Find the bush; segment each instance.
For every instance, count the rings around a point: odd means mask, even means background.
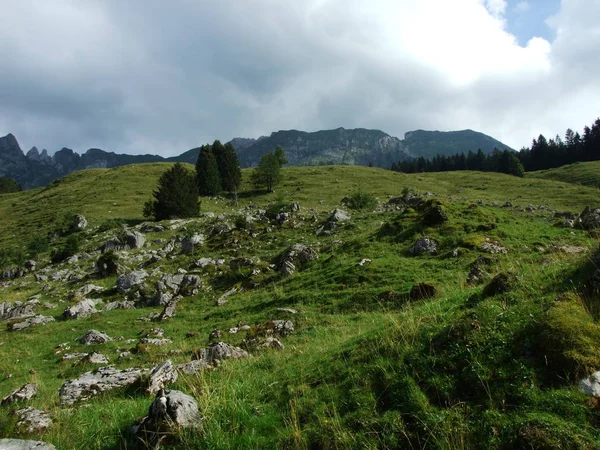
[[[22,187],[14,180],[10,178],[6,177],[0,177],[0,194],[16,192],[22,191]]]
[[[75,235],[70,235],[66,240],[64,246],[60,249],[55,249],[51,254],[51,261],[55,264],[63,261],[78,253],[79,249],[79,238]]]
[[[30,258],[35,259],[40,253],[44,253],[49,251],[49,244],[48,239],[42,236],[36,236],[31,239],[27,245],[28,255]]]
[[[119,259],[118,255],[112,250],[104,253],[99,257],[96,264],[97,264],[98,269],[103,276],[115,275],[118,273],[119,265],[118,263]]]
[[[144,206],[143,213],[145,217],[153,217],[158,221],[167,219],[191,217],[198,215],[200,207],[200,203],[198,199],[198,188],[196,177],[191,173],[181,163],[176,163],[173,167],[162,174],[159,180],[159,186],[157,190],[153,192],[154,198],[147,201]]]
[[[378,203],[376,197],[371,194],[365,193],[360,189],[355,192],[349,197],[345,198],[345,203],[348,208],[355,210],[372,210],[376,208]]]
[[[10,266],[22,266],[25,262],[27,258],[25,254],[22,249],[18,248],[9,248],[7,249],[0,249],[0,268],[6,268]]]

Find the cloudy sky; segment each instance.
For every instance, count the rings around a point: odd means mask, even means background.
[[[412,129],[456,130],[470,128],[487,133],[517,149],[529,143],[536,134],[563,135],[566,128],[580,129],[600,115],[600,0],[209,0],[0,0],[3,21],[0,30],[0,135],[15,133],[25,151],[34,145],[53,152],[64,146],[81,153],[92,146],[121,153],[150,153],[174,155],[217,138],[226,141],[234,137],[256,137],[282,129],[376,128],[401,138]]]

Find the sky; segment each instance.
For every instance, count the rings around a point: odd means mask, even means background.
[[[600,0],[339,0],[97,0],[0,0],[3,24],[0,28],[0,135],[14,133],[25,152],[34,145],[52,153],[65,146],[81,153],[92,147],[120,153],[175,155],[216,139],[227,141],[235,137],[259,137],[284,128],[311,131],[341,127],[379,129],[399,138],[414,129],[445,130],[473,129],[490,135],[516,149],[529,145],[533,137],[563,135],[567,127],[580,130],[600,116],[600,20]]]

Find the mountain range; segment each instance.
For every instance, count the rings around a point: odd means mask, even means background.
[[[241,167],[252,167],[257,165],[263,155],[273,150],[278,144],[284,148],[290,165],[372,165],[376,167],[389,167],[395,162],[416,157],[430,158],[438,154],[447,155],[481,149],[486,153],[492,152],[494,148],[513,150],[505,144],[485,134],[470,130],[445,132],[419,130],[407,132],[402,140],[379,130],[337,128],[333,130],[323,130],[315,132],[307,132],[295,130],[282,130],[257,139],[235,138],[230,141],[236,150]],[[46,149],[40,151],[35,147],[24,153],[14,135],[10,134],[0,138],[0,176],[13,178],[25,189],[43,186],[74,171],[92,168],[108,168],[132,164],[163,161],[195,163],[200,149],[193,148],[177,156],[166,158],[156,155],[136,155],[118,154],[95,148],[90,149],[81,155],[68,148],[63,148],[50,156]]]

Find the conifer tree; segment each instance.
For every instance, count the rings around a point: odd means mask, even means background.
[[[217,163],[221,179],[222,188],[227,191],[232,192],[236,192],[241,183],[241,171],[236,153],[231,143],[223,145],[218,140],[213,143],[212,147]]]
[[[196,177],[198,185],[198,190],[200,195],[213,195],[217,194],[222,190],[221,181],[217,160],[210,145],[205,145],[201,147],[197,162],[196,163]]]
[[[158,221],[168,219],[188,217],[192,217],[198,214],[200,206],[198,199],[198,186],[195,176],[191,173],[180,163],[176,163],[172,168],[163,173],[159,179],[159,186],[153,193],[154,198],[147,201],[144,206],[144,217],[153,217]]]

